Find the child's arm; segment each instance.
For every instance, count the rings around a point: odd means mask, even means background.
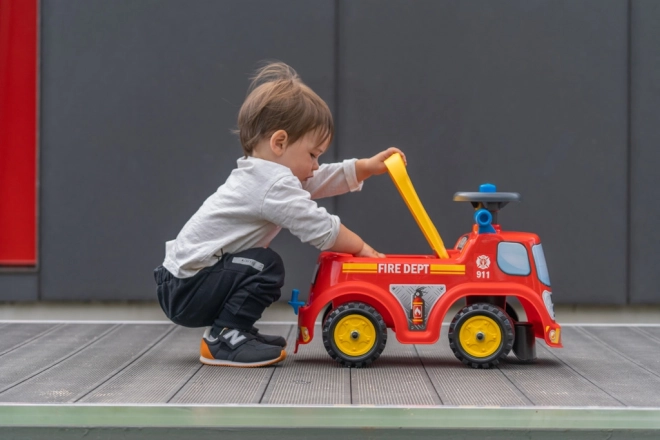
[[[384,257],[384,255],[375,251],[357,235],[341,224],[339,217],[330,214],[323,208],[318,206],[310,197],[310,193],[302,189],[298,180],[294,176],[290,175],[275,182],[266,194],[262,203],[260,214],[261,218],[288,230],[303,242],[311,244],[319,249],[347,253],[363,257]]]
[[[359,257],[365,257],[384,258],[385,255],[376,251],[366,243],[356,234],[341,224],[338,236],[333,246],[329,250],[337,252],[349,253]]]
[[[339,233],[334,245],[330,249],[331,251],[349,253],[359,257],[365,257],[384,258],[385,255],[376,251],[366,243],[356,234],[341,224]],[[370,176],[382,174],[388,170],[383,162],[393,154],[400,153],[405,163],[406,161],[405,155],[398,148],[392,147],[368,159],[361,159],[356,162],[355,169],[357,180],[361,182]]]
[[[387,170],[384,164],[385,160],[395,153],[400,153],[405,161],[405,156],[399,149],[392,147],[370,158],[357,160],[353,159],[337,163],[327,164],[323,164],[314,174],[314,176],[302,184],[303,188],[310,193],[312,199],[316,199],[338,195],[349,192],[361,190],[362,186],[362,181],[371,176],[381,174]]]
[[[399,153],[402,157],[405,163],[407,164],[406,158],[402,151],[395,147],[391,147],[386,150],[379,153],[370,158],[358,160],[355,165],[357,182],[361,182],[373,175],[378,175],[386,172],[387,168],[383,161],[389,158],[392,154]]]
[[[349,159],[336,163],[322,164],[314,173],[313,177],[302,183],[303,188],[310,193],[312,199],[317,199],[339,195],[349,192],[358,191],[362,189],[362,184],[357,180],[356,173],[356,159]]]

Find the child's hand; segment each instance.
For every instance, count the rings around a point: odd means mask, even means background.
[[[379,175],[386,172],[387,168],[384,162],[387,159],[393,154],[398,153],[402,156],[403,161],[407,164],[406,157],[402,151],[395,147],[391,147],[386,150],[379,153],[368,159],[361,159],[356,162],[356,176],[358,181],[362,181],[373,175]]]
[[[362,248],[359,252],[354,255],[357,257],[380,258],[385,258],[385,255],[376,251],[370,246],[366,243],[364,243]]]

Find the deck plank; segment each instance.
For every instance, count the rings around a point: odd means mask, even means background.
[[[204,365],[169,402],[173,404],[259,404],[275,370],[281,368],[279,365],[261,368],[233,368]],[[292,325],[259,325],[259,331],[264,334],[277,334],[287,337],[291,332]],[[289,343],[293,342],[290,337]]]
[[[495,369],[476,370],[466,367],[453,356],[445,336],[432,345],[405,345],[397,342],[394,334],[390,331],[386,348],[381,357],[366,369],[345,369],[330,358],[322,344],[321,329],[317,326],[314,340],[293,353],[297,328],[292,323],[260,325],[261,332],[288,336],[287,359],[278,365],[265,368],[247,369],[202,366],[199,362],[199,345],[202,329],[189,329],[168,324],[64,323],[8,323],[0,330],[9,337],[0,339],[6,354],[0,354],[0,403],[68,403],[206,405],[295,405],[412,406],[543,407],[660,408],[660,359],[656,354],[660,345],[660,327],[610,326],[566,326],[563,332],[564,349],[550,349],[540,340],[537,344],[538,361],[532,364],[519,363],[512,354]]]
[[[167,324],[157,325],[146,325],[128,324],[107,335],[100,340],[55,366],[0,394],[0,402],[47,403],[74,402],[102,384],[124,368],[137,357],[150,348],[173,327]]]
[[[581,327],[565,327],[562,332],[563,349],[552,350],[552,354],[570,367],[576,372],[625,406],[644,407],[660,407],[660,377],[646,371],[600,343]],[[566,388],[565,392],[575,394],[575,390]],[[600,402],[594,402],[597,406]]]
[[[308,344],[300,345],[298,353],[294,355],[295,340],[297,335],[296,328],[292,329],[289,337],[287,358],[275,372],[262,400],[263,404],[293,405],[338,405],[351,404],[350,371],[332,360],[323,347],[321,335],[321,329],[318,324],[315,329],[315,338]]]
[[[7,353],[0,357],[0,394],[13,387],[68,358],[88,345],[101,339],[104,335],[118,326],[110,324],[69,324],[57,328],[41,337],[34,339]]]
[[[111,379],[80,400],[81,403],[125,403],[138,404],[155,403],[160,404],[167,403],[188,381],[201,367],[199,360],[199,343],[202,333],[201,329],[193,329],[178,327],[139,359],[121,371]]]

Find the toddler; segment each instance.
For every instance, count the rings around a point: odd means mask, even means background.
[[[400,150],[390,148],[368,159],[351,159],[338,163],[319,165],[319,157],[326,152],[334,134],[333,118],[327,104],[303,82],[292,68],[282,63],[271,63],[257,71],[238,116],[238,133],[244,154],[224,184],[208,198],[184,226],[174,241],[167,242],[165,260],[154,272],[159,302],[166,315],[176,324],[189,327],[208,327],[201,340],[200,361],[208,365],[247,367],[265,366],[281,361],[286,357],[284,337],[261,334],[254,326],[266,308],[279,299],[285,273],[282,258],[268,246],[283,227],[302,241],[320,249],[353,254],[362,257],[384,257],[313,200],[359,190],[366,178],[387,171],[383,161]]]

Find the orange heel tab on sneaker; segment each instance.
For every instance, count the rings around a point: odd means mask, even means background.
[[[214,359],[213,355],[211,353],[205,340],[203,339],[201,340],[200,349],[200,355],[203,357],[207,359]]]

